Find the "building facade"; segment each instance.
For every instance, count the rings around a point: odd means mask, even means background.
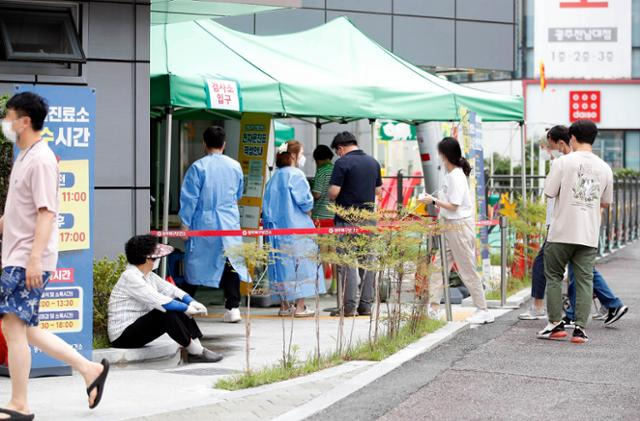
[[[7,57],[5,48],[0,48],[0,93],[12,94],[15,84],[40,84],[62,86],[88,86],[96,89],[96,111],[95,132],[90,141],[95,142],[95,179],[93,244],[95,257],[113,256],[122,251],[124,242],[133,234],[148,232],[150,200],[149,119],[149,34],[150,4],[148,0],[114,1],[21,1],[0,1],[0,17],[22,21],[25,31],[19,31],[16,25],[6,27],[12,40],[17,44],[65,49],[67,43],[76,43],[80,51],[74,51],[77,57],[62,58],[54,62],[34,61],[38,58],[14,59]],[[46,26],[43,22],[59,15],[66,15],[59,25]],[[4,47],[7,40],[0,34]],[[59,46],[49,44],[58,42]]]
[[[418,0],[303,0],[301,9],[283,10],[244,16],[222,18],[218,21],[238,31],[261,35],[272,35],[305,30],[322,24],[340,16],[348,16],[357,27],[382,46],[410,62],[423,67],[442,70],[451,69],[482,69],[496,71],[506,78],[516,69],[516,29],[517,23],[516,0],[440,0],[436,1]]]

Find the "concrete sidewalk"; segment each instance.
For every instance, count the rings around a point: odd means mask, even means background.
[[[440,420],[598,420],[603,419],[640,420],[640,266],[640,242],[636,242],[606,258],[597,265],[614,292],[630,307],[629,313],[612,327],[605,327],[602,322],[591,321],[587,327],[591,342],[578,346],[567,341],[544,341],[536,338],[536,331],[544,327],[545,321],[519,321],[515,310],[490,327],[460,334],[454,339],[414,360],[313,418],[319,420],[340,418],[355,420],[383,419]]]
[[[94,420],[120,420],[147,417],[151,419],[165,419],[163,414],[172,413],[171,419],[183,419],[177,411],[185,411],[184,419],[267,419],[274,418],[308,402],[360,374],[372,366],[373,362],[352,362],[299,379],[238,392],[229,392],[213,388],[216,381],[222,377],[242,372],[245,367],[245,323],[227,324],[221,322],[222,309],[217,309],[208,317],[197,320],[205,336],[204,344],[226,356],[219,364],[197,364],[179,365],[179,355],[167,360],[147,363],[113,366],[102,403],[96,411],[89,411],[86,406],[86,396],[82,379],[78,376],[33,379],[30,384],[30,405],[39,420],[83,420],[88,417]],[[252,309],[252,368],[277,364],[282,356],[282,318],[276,317],[277,309]],[[297,358],[304,359],[315,350],[315,328],[314,319],[295,319],[293,342],[298,347]],[[336,347],[338,319],[321,314],[321,342],[325,353]],[[367,339],[369,330],[369,317],[355,318],[353,343]],[[7,401],[10,389],[9,380],[3,377],[0,381],[0,401]],[[454,312],[456,320],[463,320],[472,313],[473,309],[457,307]],[[336,302],[328,296],[321,304],[321,308],[329,307]],[[353,319],[346,319],[345,334],[349,336]],[[189,410],[197,407],[201,416],[189,416]],[[290,318],[286,318],[285,325],[287,340],[289,336]],[[496,317],[505,311],[495,311]]]

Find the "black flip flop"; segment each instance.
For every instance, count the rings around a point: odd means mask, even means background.
[[[87,394],[89,397],[94,389],[97,389],[96,397],[93,403],[89,408],[92,409],[96,408],[100,402],[103,394],[105,384],[109,371],[109,363],[106,359],[102,359],[101,363],[104,367],[102,372],[91,384],[87,389]]]
[[[11,410],[2,408],[0,408],[0,414],[10,415],[9,416],[9,418],[4,418],[1,420],[18,421],[31,421],[35,418],[34,414],[26,414],[20,413],[16,411]]]

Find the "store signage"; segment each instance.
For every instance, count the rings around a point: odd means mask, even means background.
[[[231,80],[219,79],[207,79],[206,84],[208,107],[212,109],[227,110],[240,112],[242,111],[239,90],[237,82]]]
[[[600,122],[601,110],[601,91],[569,91],[569,120],[572,122],[582,119],[587,119],[596,122]]]
[[[534,56],[536,77],[540,76],[539,63],[545,63],[545,78],[631,78],[631,0],[611,0],[607,1],[585,0],[562,1],[558,0],[535,1],[534,17]]]
[[[59,335],[88,359],[92,357],[93,321],[93,233],[94,173],[95,145],[96,97],[95,89],[87,87],[71,86],[17,85],[16,92],[31,91],[43,96],[49,103],[49,113],[45,121],[42,136],[59,160],[59,173],[60,209],[58,218],[59,238],[59,249],[58,268],[50,279],[41,299],[39,315],[41,328]],[[63,363],[48,356],[35,346],[33,352],[33,367],[34,371],[65,367]]]
[[[416,126],[405,123],[393,121],[380,121],[379,138],[383,141],[402,141],[406,140],[413,141],[417,141],[417,131]]]

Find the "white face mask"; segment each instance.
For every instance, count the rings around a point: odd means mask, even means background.
[[[300,168],[303,168],[306,162],[306,157],[304,155],[300,155],[298,158],[297,166]]]
[[[551,157],[551,155],[549,151],[545,149],[541,149],[540,152],[540,157],[545,161],[550,159]]]
[[[18,137],[17,133],[12,127],[13,122],[4,120],[2,122],[2,132],[6,139],[13,143],[17,142],[17,137]]]
[[[563,156],[563,154],[558,150],[552,150],[551,153],[551,155],[554,159]]]
[[[153,264],[153,268],[152,270],[154,271],[159,269],[160,265],[161,259],[156,259]]]

